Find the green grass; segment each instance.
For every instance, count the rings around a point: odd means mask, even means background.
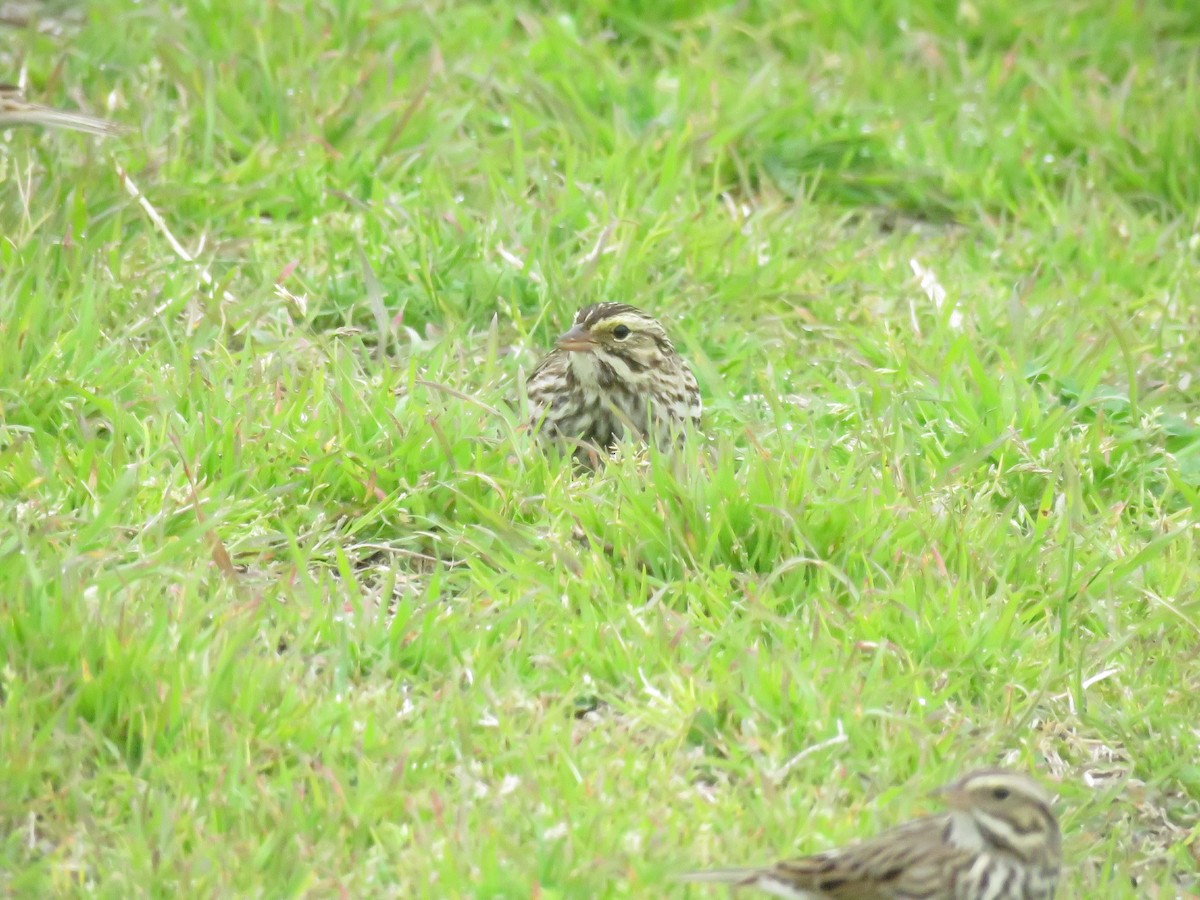
[[[26,69],[34,99],[104,112],[134,128],[115,142],[19,129],[0,149],[0,896],[721,897],[671,882],[673,872],[825,849],[933,807],[926,792],[973,765],[1003,762],[1036,770],[1061,796],[1070,897],[1194,896],[1200,796],[1200,590],[1197,270],[1200,266],[1200,10],[1192,0],[687,2],[300,3],[233,0],[130,4],[93,0],[83,21],[0,31],[0,75]],[[593,480],[533,451],[508,401],[578,306],[603,298],[632,301],[662,317],[701,378],[712,457],[620,459]],[[121,185],[118,164],[216,284],[210,290]],[[939,307],[914,274],[915,259],[947,293]]]

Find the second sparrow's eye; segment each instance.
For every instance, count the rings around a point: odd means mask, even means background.
[[[1004,788],[996,788],[992,791],[994,799],[1002,801],[1008,798],[1010,794],[1009,790]]]
[[[624,325],[617,325],[612,331],[613,337],[618,340],[622,340],[628,337],[630,333],[630,329]]]

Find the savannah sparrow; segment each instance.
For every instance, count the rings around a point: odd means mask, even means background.
[[[1033,900],[1049,900],[1054,896],[1061,865],[1061,837],[1049,794],[1029,776],[1001,769],[986,769],[973,772],[937,791],[951,808],[951,812],[914,820],[859,844],[763,868],[697,872],[682,876],[684,881],[725,883],[735,887],[755,888],[788,900]]]
[[[530,375],[526,386],[532,409],[532,424],[543,439],[576,444],[576,457],[584,462],[596,460],[596,451],[608,450],[628,432],[643,439],[648,435],[659,448],[666,448],[688,428],[699,425],[702,404],[696,379],[659,322],[641,310],[625,304],[608,302],[588,306],[578,310],[571,328],[557,340],[557,345]]]
[[[119,133],[122,129],[114,123],[77,112],[62,111],[26,101],[18,87],[8,84],[0,84],[0,130],[19,125],[32,125],[70,129],[103,136]]]

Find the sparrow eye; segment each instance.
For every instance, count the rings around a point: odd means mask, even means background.
[[[1010,790],[1000,787],[993,789],[992,794],[995,799],[1001,801],[1007,799],[1010,795]]]
[[[622,324],[616,326],[612,331],[613,337],[618,340],[623,340],[631,334],[630,329]]]

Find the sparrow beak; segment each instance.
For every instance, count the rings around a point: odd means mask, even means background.
[[[932,791],[931,796],[937,798],[948,806],[953,809],[966,810],[969,805],[969,798],[967,794],[960,786],[957,781]]]
[[[566,351],[585,352],[591,351],[598,343],[595,337],[588,329],[581,325],[575,325],[558,339],[557,347]]]

